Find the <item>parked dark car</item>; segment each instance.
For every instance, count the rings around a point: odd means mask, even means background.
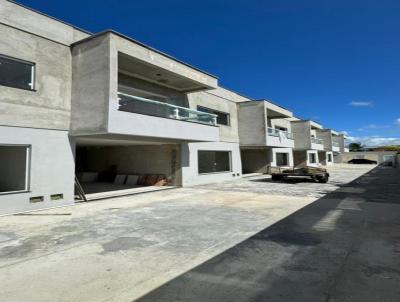
[[[350,164],[377,164],[377,161],[366,159],[353,159],[347,162]]]

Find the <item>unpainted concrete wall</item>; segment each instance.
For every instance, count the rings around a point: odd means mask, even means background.
[[[28,192],[11,194],[6,194],[0,195],[0,214],[12,213],[71,204],[74,202],[74,162],[73,151],[69,139],[67,131],[50,130],[0,126],[0,144],[31,145],[30,176],[30,186]],[[36,203],[30,203],[29,197],[43,196],[45,201]],[[55,201],[50,200],[50,194],[63,194],[64,199]]]
[[[1,39],[0,48],[0,54],[35,63],[35,91],[13,88],[4,86],[0,86],[0,125],[4,125],[66,130],[69,129],[71,100],[71,56],[69,47],[60,44],[38,36],[1,24],[0,25],[0,35]],[[0,14],[0,18],[4,18],[3,11]],[[23,20],[29,23],[29,20],[25,19]]]
[[[230,126],[223,125],[219,125],[220,141],[225,142],[239,143],[238,122],[238,116],[237,103],[234,102],[234,100],[222,97],[214,93],[214,89],[209,91],[192,93],[188,94],[189,104],[190,108],[197,110],[197,106],[201,106],[223,112],[229,114],[230,118]]]
[[[362,152],[355,152],[341,153],[340,158],[341,162],[346,163],[351,159],[362,158],[377,161],[379,165],[380,163],[384,162],[384,157],[385,155],[389,155],[396,156],[397,151],[364,151]]]
[[[316,150],[294,150],[293,152],[294,162],[294,166],[296,167],[301,166],[299,167],[306,166],[315,166],[315,167],[319,166],[319,162],[318,151]],[[309,158],[309,154],[312,153],[316,154],[316,163],[314,164],[310,163]]]
[[[323,139],[324,150],[327,151],[332,151],[332,135],[330,130],[318,129],[316,133],[317,134],[317,138]]]
[[[90,172],[98,172],[107,171],[111,166],[115,165],[119,174],[165,174],[169,180],[170,179],[173,185],[180,185],[180,145],[140,145],[136,146],[115,146],[93,147],[87,148],[87,153],[88,167]]]
[[[241,149],[241,155],[242,167],[243,173],[267,173],[269,166],[272,160],[272,150],[269,148],[262,148],[258,149]]]
[[[82,31],[72,26],[21,6],[15,3],[4,0],[0,0],[0,17],[1,23],[6,24],[19,29],[36,34],[37,35],[65,45],[69,45],[90,35],[86,32]]]
[[[183,143],[181,147],[182,161],[182,185],[185,186],[204,184],[234,179],[240,177],[242,173],[239,144],[235,143],[216,142],[212,143]],[[198,151],[201,150],[231,151],[231,165],[232,171],[228,172],[224,172],[203,174],[199,174],[198,169]]]
[[[297,122],[292,122],[291,128],[293,133],[294,139],[294,145],[295,149],[308,150],[311,146],[311,127],[309,121],[295,121]]]
[[[266,110],[264,102],[255,102],[238,103],[239,134],[240,144],[242,145],[265,146],[267,141],[266,122],[267,124],[266,115]]]

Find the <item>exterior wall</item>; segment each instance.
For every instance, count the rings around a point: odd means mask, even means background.
[[[39,36],[49,39],[61,44],[68,45],[89,36],[90,34],[77,28],[39,13],[31,10],[15,3],[4,0],[0,0],[0,17],[1,23],[20,29],[27,32],[32,32]]]
[[[308,166],[312,166],[316,167],[320,165],[319,161],[318,152],[317,150],[294,150],[293,152],[294,162],[294,166],[297,167]],[[311,164],[309,161],[309,154],[312,153],[316,154],[316,164]]]
[[[238,114],[237,105],[232,99],[232,95],[225,95],[225,97],[222,97],[216,94],[214,89],[209,91],[192,93],[188,94],[189,104],[190,108],[197,110],[197,106],[202,106],[229,114],[230,118],[230,126],[223,125],[219,125],[219,131],[220,141],[227,142],[239,143],[238,122]],[[219,90],[219,88],[215,90]]]
[[[293,149],[291,148],[273,148],[271,149],[272,155],[272,160],[270,164],[270,166],[275,167],[277,166],[276,159],[276,154],[279,153],[288,153],[289,155],[289,165],[286,167],[292,167],[294,166],[294,162]]]
[[[395,151],[364,151],[360,152],[352,152],[340,154],[340,162],[345,163],[347,163],[349,160],[358,158],[362,157],[365,159],[377,161],[379,165],[380,164],[384,162],[384,157],[385,155],[389,155],[396,156],[397,152]]]
[[[334,161],[334,156],[333,152],[321,151],[319,151],[318,154],[319,163],[323,165],[329,166],[334,164],[333,159]],[[332,162],[328,162],[327,160],[328,158],[328,154],[331,154],[332,158]]]
[[[30,174],[30,182],[29,191],[25,192],[10,194],[5,193],[0,195],[0,215],[4,214],[20,212],[71,204],[74,202],[74,165],[73,146],[71,147],[67,131],[36,129],[29,128],[9,127],[0,126],[0,144],[27,145],[31,145]],[[29,197],[44,196],[44,202],[30,203]],[[50,200],[51,194],[63,194],[63,199],[55,201]]]
[[[272,156],[272,148],[259,148],[257,149],[241,149],[241,155],[242,167],[243,173],[267,173],[269,164],[273,161]]]
[[[93,147],[87,148],[87,153],[88,167],[90,172],[100,172],[108,170],[110,166],[115,165],[119,174],[162,174],[166,175],[173,185],[180,185],[180,145],[154,145],[142,146],[138,145],[136,146],[115,146]]]
[[[35,63],[35,81],[34,86],[35,90],[27,90],[3,86],[0,86],[0,125],[68,130],[70,121],[71,91],[71,56],[69,47],[29,33],[1,24],[0,25],[0,34],[1,38],[0,49],[1,54]],[[0,20],[6,18],[4,7],[0,9]],[[22,20],[29,20],[25,18]]]
[[[396,167],[400,169],[400,154],[397,154],[396,159]]]
[[[322,129],[321,130],[317,130],[317,138],[323,139],[324,150],[327,151],[332,151],[332,135],[330,130],[326,130]]]
[[[182,167],[182,185],[187,186],[204,184],[235,179],[241,176],[242,172],[239,144],[235,143],[216,142],[214,143],[183,143],[181,149],[182,161],[181,159]],[[232,172],[226,172],[203,174],[199,174],[198,169],[198,150],[231,151],[231,164]]]
[[[311,127],[309,122],[307,121],[303,121],[299,122],[292,122],[291,126],[294,138],[294,145],[295,149],[306,150],[310,148],[311,146]]]
[[[263,102],[247,102],[243,103],[239,103],[238,106],[239,133],[240,144],[245,146],[248,145],[261,146],[265,146],[267,141],[265,107]]]

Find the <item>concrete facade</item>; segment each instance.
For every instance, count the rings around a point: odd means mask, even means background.
[[[28,146],[30,156],[25,178],[21,167],[15,172],[12,165],[4,165],[0,186],[21,188],[28,181],[28,187],[21,191],[0,193],[0,214],[5,214],[71,204],[74,200],[75,148],[88,148],[88,170],[100,172],[115,164],[119,173],[165,174],[172,185],[187,186],[230,180],[241,177],[242,173],[256,172],[267,173],[270,166],[294,166],[300,159],[296,160],[293,151],[302,141],[293,136],[293,113],[267,100],[255,100],[219,86],[217,78],[210,74],[137,41],[110,30],[95,35],[10,1],[0,0],[0,55],[32,63],[33,77],[32,89],[22,89],[0,86],[0,146]],[[199,173],[199,151],[229,151],[229,171],[206,173]],[[3,158],[16,159],[20,150],[10,157],[13,149],[2,148],[0,154]],[[306,155],[320,149],[311,141],[303,146]],[[218,122],[217,115],[209,112],[222,113],[229,121],[226,125]],[[310,135],[319,136],[310,123]],[[16,170],[22,163],[15,163]]]
[[[362,151],[358,152],[350,152],[341,154],[338,158],[339,161],[343,163],[347,163],[349,161],[353,159],[366,159],[375,161],[379,164],[381,164],[388,161],[393,163],[391,164],[395,165],[396,163],[396,159],[397,151]]]

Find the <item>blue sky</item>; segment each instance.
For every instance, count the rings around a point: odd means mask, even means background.
[[[225,1],[218,0],[186,1],[182,0],[146,1],[103,1],[86,0],[50,1],[24,0],[19,2],[94,33],[110,28],[125,34],[218,76],[223,86],[253,98],[266,98],[292,110],[301,118],[312,119],[322,123],[325,127],[347,132],[353,139],[372,145],[387,143],[400,143],[400,0],[365,0],[361,1],[327,0]]]

